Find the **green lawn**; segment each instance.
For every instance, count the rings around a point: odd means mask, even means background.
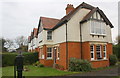
[[[62,71],[60,70],[54,69],[50,67],[37,67],[30,65],[28,65],[28,67],[29,71],[25,71],[27,72],[23,71],[23,76],[61,76],[70,74],[77,73],[75,72]],[[14,67],[12,66],[8,66],[10,67],[3,67],[2,70],[2,76],[13,76],[14,74]]]

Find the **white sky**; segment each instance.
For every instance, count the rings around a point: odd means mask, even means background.
[[[74,6],[75,7],[81,4],[83,1],[87,3],[96,7],[99,7],[106,15],[112,23],[114,25],[114,29],[112,29],[112,37],[114,42],[116,35],[117,37],[118,31],[118,0],[100,0],[0,0],[0,34],[1,36],[1,32],[4,38],[8,38],[13,39],[17,37],[22,35],[26,36],[30,35],[30,31],[31,32],[33,28],[38,26],[39,18],[41,16],[56,18],[60,19],[61,18],[65,15],[65,9],[67,4],[73,4]]]

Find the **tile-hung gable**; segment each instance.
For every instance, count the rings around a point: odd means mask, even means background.
[[[106,16],[101,9],[98,8],[83,2],[83,3],[78,6],[75,9],[74,6],[72,4],[68,4],[66,8],[65,7],[66,13],[66,14],[63,18],[59,19],[44,17],[40,17],[39,19],[38,30],[36,31],[35,29],[31,34],[31,41],[29,44],[29,46],[33,46],[33,42],[37,42],[37,50],[35,50],[39,52],[39,59],[40,63],[46,65],[44,66],[48,66],[55,67],[56,64],[64,69],[68,69],[69,61],[70,58],[74,57],[75,58],[89,60],[93,68],[104,67],[110,66],[109,65],[109,55],[112,54],[112,43],[111,28],[113,28],[114,27],[107,17]],[[31,49],[32,51],[34,47],[30,48],[28,48],[29,52]],[[37,32],[37,35],[35,35],[36,33]]]

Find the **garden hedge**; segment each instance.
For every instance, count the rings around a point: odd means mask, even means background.
[[[116,56],[117,55],[110,55],[109,61],[110,59],[110,65],[115,65],[116,64],[118,60]]]
[[[2,56],[2,64],[3,68],[5,66],[13,66],[14,64],[15,57],[19,54],[15,53],[3,53]],[[38,62],[38,52],[33,52],[35,53],[23,53],[24,59],[24,65],[32,64],[36,62],[37,60]]]
[[[86,60],[78,59],[74,58],[70,58],[69,69],[69,71],[91,71],[92,69],[90,62]]]
[[[120,51],[119,53],[120,49],[120,44],[118,45],[114,45],[113,48],[113,55],[114,53],[117,57],[119,61],[120,59]]]

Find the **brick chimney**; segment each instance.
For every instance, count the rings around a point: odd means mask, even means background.
[[[74,6],[71,4],[67,4],[66,11],[66,15],[70,13],[73,9],[74,11]]]

